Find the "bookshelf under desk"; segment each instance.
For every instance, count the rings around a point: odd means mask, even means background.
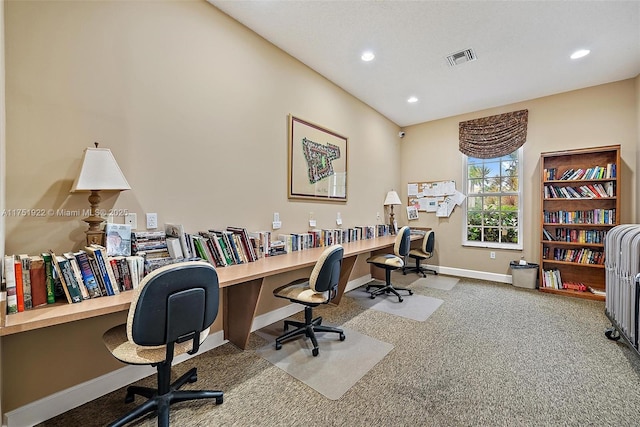
[[[217,269],[221,289],[223,293],[224,309],[223,327],[225,338],[241,349],[246,348],[264,279],[271,276],[313,266],[324,248],[314,248],[278,256],[262,258],[254,262],[226,267]],[[0,336],[4,336],[124,311],[129,309],[133,292],[127,291],[117,295],[87,300],[76,304],[59,303],[6,316],[5,326],[0,328]],[[357,241],[343,244],[344,256],[340,278],[338,294],[332,303],[339,304],[358,255],[363,253],[381,251],[393,246],[396,236],[385,236],[377,238]],[[421,236],[411,236],[414,241]]]

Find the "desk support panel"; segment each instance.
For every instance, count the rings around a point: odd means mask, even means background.
[[[239,348],[244,350],[247,346],[254,318],[264,278],[253,280],[236,285],[223,288],[225,294],[224,301],[224,324],[225,338],[235,345]]]
[[[338,291],[336,297],[332,301],[333,306],[339,304],[344,293],[350,276],[351,274],[357,258],[357,254],[356,255],[343,258],[340,274],[338,286]]]

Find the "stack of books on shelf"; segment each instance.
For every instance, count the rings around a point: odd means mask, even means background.
[[[60,254],[50,251],[37,255],[5,255],[3,268],[7,294],[7,313],[12,314],[56,303],[56,297],[60,297],[68,303],[80,303],[84,300],[117,294],[137,287],[144,274],[143,259],[136,256],[108,256],[104,246],[94,244],[76,252],[67,252]]]
[[[577,199],[588,198],[590,199],[595,198],[599,198],[614,197],[614,184],[612,180],[604,184],[596,183],[584,185],[578,187],[546,185],[544,187],[544,197],[548,199],[559,198]]]
[[[562,289],[562,281],[560,271],[557,269],[552,269],[550,270],[544,270],[542,277],[542,287],[553,289]]]
[[[576,211],[543,211],[544,222],[554,224],[606,224],[611,225],[615,224],[616,208],[610,209],[599,209]]]
[[[612,179],[616,178],[616,163],[609,163],[605,166],[596,166],[584,169],[580,168],[576,169],[571,168],[566,170],[560,177],[557,177],[557,168],[544,169],[544,174],[545,180],[587,180],[608,179]]]
[[[143,258],[144,264],[145,274],[166,265],[172,264],[183,259],[182,256],[175,258],[171,256],[167,243],[167,236],[165,231],[137,231],[132,234],[132,253]]]
[[[607,232],[606,230],[589,230],[565,228],[556,228],[555,232],[555,236],[553,235],[543,228],[543,235],[545,240],[562,242],[583,243],[595,243],[600,244],[604,243]]]

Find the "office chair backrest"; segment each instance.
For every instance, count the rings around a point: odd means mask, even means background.
[[[320,256],[311,274],[309,281],[310,288],[317,292],[321,293],[329,290],[334,289],[338,286],[339,279],[344,250],[341,245],[333,245],[325,250]]]
[[[394,252],[396,256],[403,257],[409,253],[410,249],[410,228],[407,226],[403,226],[399,231],[395,241],[394,248]]]
[[[427,231],[423,239],[422,246],[422,251],[429,254],[432,254],[434,250],[435,242],[435,232],[432,230],[428,231]]]
[[[127,327],[128,339],[141,346],[159,346],[174,342],[184,342],[190,339],[194,341],[193,352],[198,350],[200,332],[211,326],[217,315],[219,303],[219,285],[217,272],[211,264],[200,261],[191,261],[165,266],[153,271],[142,280],[134,295],[129,312]]]

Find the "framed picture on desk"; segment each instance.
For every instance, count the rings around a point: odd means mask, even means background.
[[[288,171],[288,198],[293,199],[301,199],[324,200],[342,202],[347,202],[347,147],[348,139],[340,134],[299,118],[289,115],[289,148]]]

